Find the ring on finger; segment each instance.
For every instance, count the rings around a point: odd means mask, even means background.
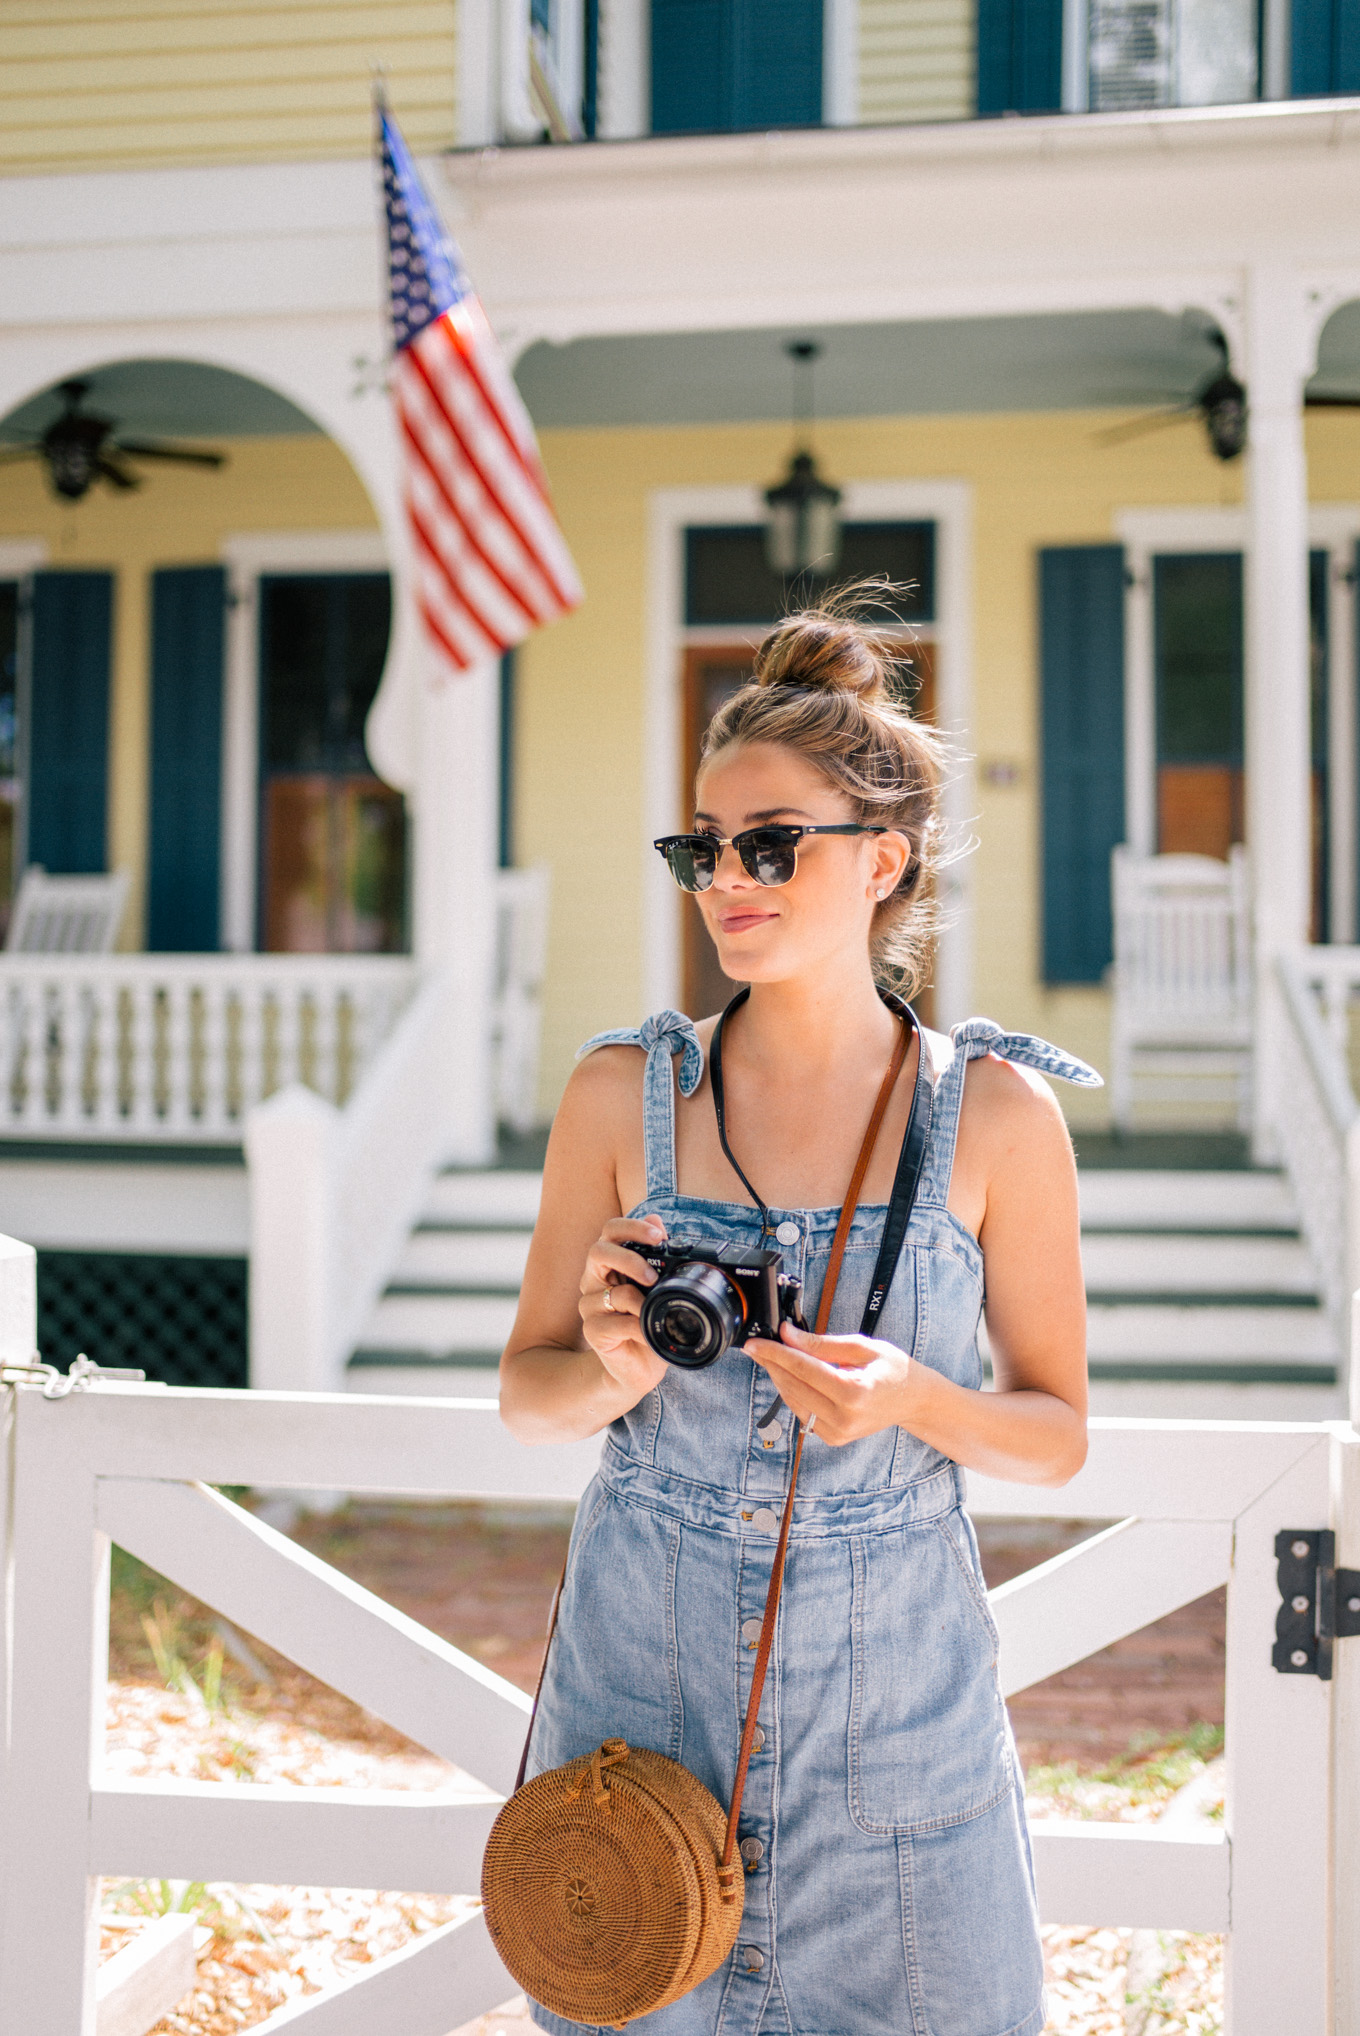
[[[612,1287],[606,1283],[602,1293],[602,1301],[604,1309],[608,1312],[615,1312],[612,1296]]]

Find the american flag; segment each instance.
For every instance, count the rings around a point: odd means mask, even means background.
[[[439,662],[458,673],[523,641],[532,630],[574,609],[584,597],[579,577],[551,504],[531,421],[456,251],[430,202],[400,131],[385,108],[380,111],[381,154],[386,206],[394,361],[392,390],[403,447],[405,500],[415,556],[417,602]]]

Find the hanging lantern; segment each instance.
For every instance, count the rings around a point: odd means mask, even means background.
[[[836,570],[841,548],[840,491],[820,476],[812,453],[805,445],[794,452],[786,478],[766,490],[766,558],[772,571],[788,578],[802,573],[825,577]],[[794,431],[801,437],[811,433],[811,365],[821,350],[814,341],[790,341],[786,350],[795,363]]]

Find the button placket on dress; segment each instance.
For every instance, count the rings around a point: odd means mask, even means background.
[[[732,1956],[733,1984],[728,1988],[720,2025],[724,2036],[753,2036],[759,2028],[774,1976],[771,1877],[773,1834],[774,1733],[770,1722],[777,1710],[777,1647],[771,1653],[756,1732],[743,1795],[738,1841],[744,1869],[745,1899],[741,1926]],[[745,1542],[740,1563],[737,1690],[739,1718],[745,1718],[760,1641],[778,1526],[778,1515],[768,1539],[758,1516],[745,1518],[752,1510],[749,1502],[741,1508],[741,1527]]]

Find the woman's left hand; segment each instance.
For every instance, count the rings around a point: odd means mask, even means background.
[[[767,1370],[784,1402],[804,1424],[815,1415],[817,1436],[833,1446],[846,1444],[892,1427],[908,1425],[921,1370],[905,1352],[884,1341],[858,1336],[819,1336],[784,1322],[780,1342],[753,1339],[746,1347],[752,1358]]]

